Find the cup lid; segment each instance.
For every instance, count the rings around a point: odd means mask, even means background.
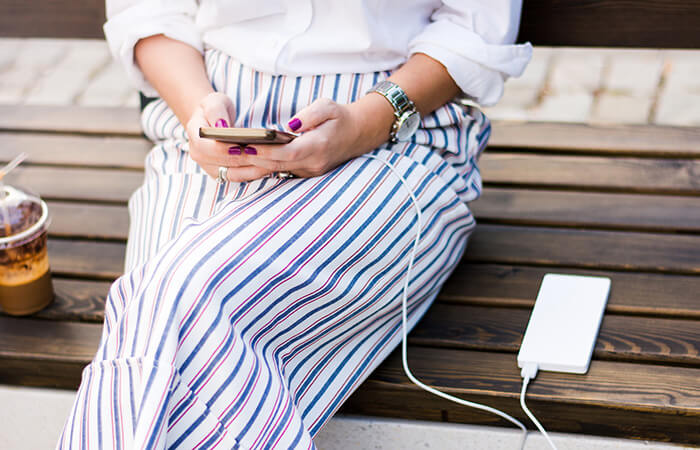
[[[45,203],[37,196],[23,189],[0,183],[0,244],[9,241],[20,239],[26,235],[30,235],[45,225],[48,216],[48,212]]]

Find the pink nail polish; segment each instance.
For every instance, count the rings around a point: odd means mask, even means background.
[[[300,120],[301,119],[295,118],[291,120],[290,120],[288,124],[289,128],[293,131],[297,131],[301,126],[302,124]]]
[[[238,146],[231,146],[233,147],[229,147],[228,152],[229,154],[234,155],[239,155],[243,152],[241,152],[241,148]]]
[[[215,127],[222,128],[226,128],[228,127],[228,123],[227,122],[225,119],[220,119],[216,121],[215,126]]]
[[[257,155],[257,152],[256,148],[248,146],[249,147],[245,147],[244,151],[246,154],[253,155]]]

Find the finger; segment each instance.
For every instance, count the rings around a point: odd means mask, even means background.
[[[226,180],[232,182],[238,182],[249,181],[261,178],[270,174],[270,171],[260,167],[252,166],[243,166],[239,167],[227,167]],[[219,167],[226,167],[207,164],[203,164],[201,167],[212,179],[218,179]]]
[[[262,178],[271,174],[271,171],[259,166],[246,166],[242,167],[234,167],[228,169],[227,174],[228,181],[235,182],[243,182],[250,181]]]
[[[288,129],[294,132],[301,133],[315,128],[327,120],[337,117],[339,111],[339,105],[330,99],[324,98],[319,98],[311,104],[300,111],[287,123]]]
[[[226,95],[222,93],[213,93],[204,98],[201,103],[202,110],[209,126],[222,127],[229,127],[235,118],[233,105],[231,99]]]

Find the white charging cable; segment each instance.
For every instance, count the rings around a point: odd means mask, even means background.
[[[423,383],[414,376],[408,366],[407,357],[407,299],[411,272],[416,255],[420,238],[420,231],[422,228],[421,211],[416,196],[410,188],[407,181],[391,163],[375,155],[365,154],[364,157],[374,159],[383,163],[397,176],[410,195],[416,210],[417,220],[415,240],[408,264],[403,291],[402,300],[402,364],[405,373],[410,380],[419,387],[439,397],[452,401],[461,405],[478,409],[492,413],[501,417],[507,420],[520,428],[523,432],[520,449],[524,448],[528,430],[522,423],[513,417],[497,409],[477,403],[468,401],[445,393]],[[529,412],[530,411],[526,410],[527,414],[536,424],[540,430],[544,433],[544,430]],[[521,404],[524,408],[524,391],[526,384],[524,384],[521,396]],[[550,443],[549,438],[545,432],[545,435]]]
[[[523,410],[530,419],[536,426],[545,438],[548,443],[553,450],[557,450],[557,448],[544,428],[527,407],[525,403],[525,393],[530,380],[534,379],[538,371],[538,367],[537,364],[531,363],[525,363],[521,370],[521,374],[523,381],[520,397],[520,404]]]

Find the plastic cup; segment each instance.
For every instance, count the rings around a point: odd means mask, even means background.
[[[0,307],[6,313],[12,315],[28,315],[39,311],[53,302],[54,294],[49,267],[47,248],[47,230],[49,223],[49,216],[47,204],[37,197],[11,186],[0,184]]]

